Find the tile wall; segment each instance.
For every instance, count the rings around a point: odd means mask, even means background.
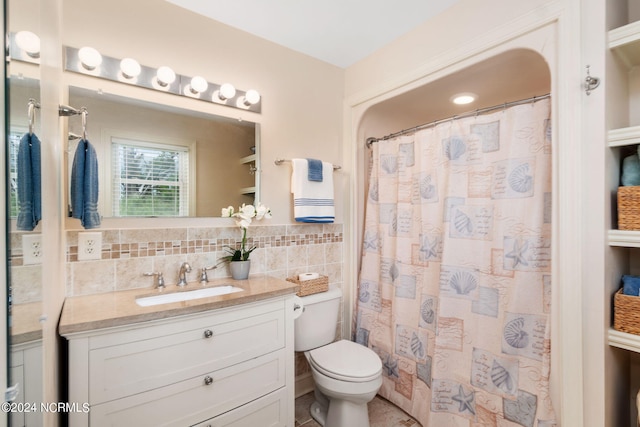
[[[152,278],[142,276],[146,272],[161,271],[167,284],[176,284],[180,264],[185,261],[189,262],[193,270],[189,275],[189,281],[198,281],[200,267],[215,265],[224,252],[226,246],[235,246],[242,236],[238,227],[186,228],[96,229],[102,233],[102,252],[100,260],[78,261],[78,231],[67,231],[66,265],[67,287],[66,295],[70,297],[137,288],[152,288]],[[251,226],[248,230],[248,245],[258,247],[251,255],[251,273],[264,273],[282,279],[305,272],[318,272],[329,277],[330,286],[342,288],[343,266],[343,226],[339,224],[320,224],[298,225],[287,225]],[[22,233],[12,233],[11,246],[12,283],[20,283],[12,287],[14,303],[26,303],[41,300],[40,265],[23,265],[21,242]],[[296,376],[308,374],[309,368],[302,354],[296,354]],[[223,263],[219,268],[208,272],[210,278],[230,277],[228,269]]]

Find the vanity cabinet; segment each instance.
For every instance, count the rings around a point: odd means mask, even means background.
[[[16,344],[12,345],[10,364],[10,372],[11,384],[18,384],[18,394],[12,403],[26,403],[39,405],[43,400],[42,376],[43,372],[42,353],[42,339],[28,342]],[[15,427],[24,426],[31,427],[43,426],[43,420],[42,411],[37,411],[16,411],[9,414],[11,425]]]
[[[65,335],[69,342],[69,402],[90,403],[90,412],[70,414],[70,426],[231,426],[293,426],[293,320],[286,307],[291,307],[290,298],[282,297],[242,305],[113,328],[101,329]]]

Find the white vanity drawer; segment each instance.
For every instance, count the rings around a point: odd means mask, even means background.
[[[281,306],[276,305],[278,311],[267,311],[259,314],[243,312],[243,316],[224,317],[208,316],[204,318],[189,319],[155,327],[148,327],[138,331],[128,331],[101,336],[90,344],[89,359],[89,397],[92,404],[102,403],[150,390],[222,369],[285,347],[285,317]],[[109,342],[115,341],[116,345],[104,346]]]
[[[283,388],[243,406],[196,425],[192,427],[285,427],[287,424],[287,391]]]
[[[286,350],[282,350],[218,371],[198,376],[194,378],[147,392],[110,402],[92,406],[89,414],[91,427],[152,426],[189,426],[231,410],[283,387],[285,383]],[[207,376],[213,380],[209,385],[205,384]],[[265,409],[266,413],[272,414],[275,409]],[[253,426],[264,426],[261,421]],[[220,425],[249,425],[247,424],[224,424]],[[279,417],[287,417],[284,413]]]

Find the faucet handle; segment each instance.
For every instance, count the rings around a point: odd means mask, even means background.
[[[200,283],[207,283],[208,281],[207,271],[209,270],[216,269],[217,267],[217,265],[212,265],[214,266],[202,267],[201,272],[200,279]]]
[[[149,272],[142,275],[147,276],[153,276],[154,278],[154,287],[161,289],[165,288],[165,283],[162,272]]]

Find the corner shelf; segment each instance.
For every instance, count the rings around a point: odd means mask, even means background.
[[[608,242],[609,246],[624,247],[636,248],[640,248],[640,231],[620,230],[614,229],[608,231]]]
[[[241,194],[254,194],[256,190],[256,187],[254,186],[250,187],[247,187],[243,188],[240,190]]]
[[[618,53],[629,68],[640,65],[640,21],[635,22],[609,31],[609,48]]]
[[[256,161],[256,154],[252,154],[252,155],[247,156],[240,159],[240,163],[243,164],[254,162]]]
[[[608,332],[608,341],[609,345],[615,347],[635,352],[640,354],[640,336],[623,332],[610,328]]]
[[[636,144],[640,144],[640,126],[636,126],[632,127],[629,127],[609,130],[608,135],[607,141],[609,147],[620,147],[632,145]]]

